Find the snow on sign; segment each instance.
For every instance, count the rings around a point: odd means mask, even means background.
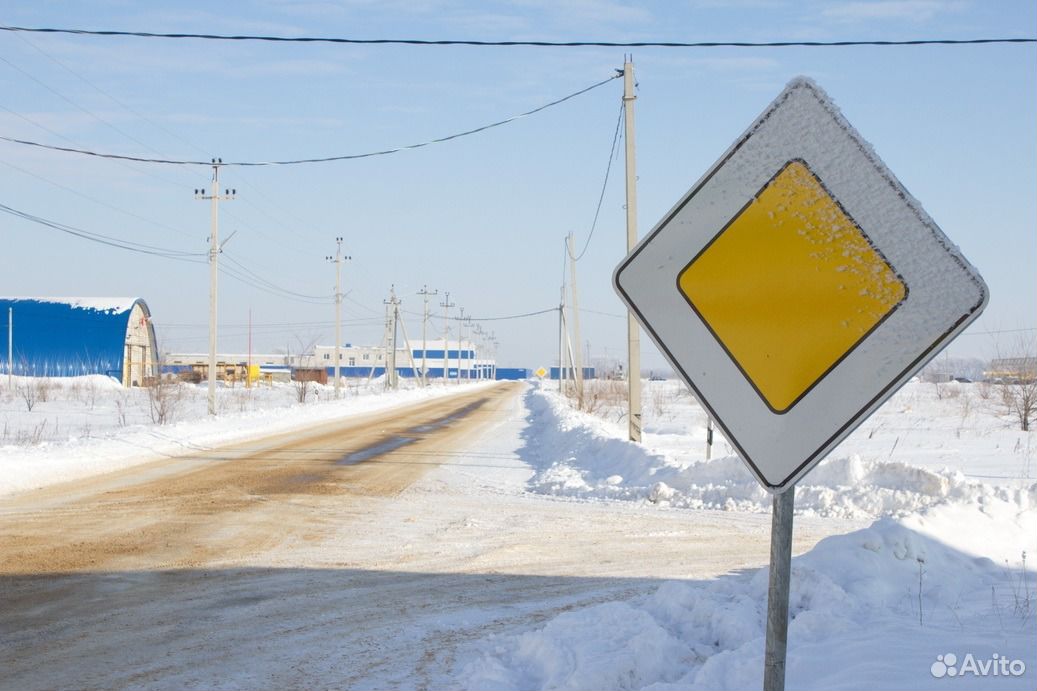
[[[762,115],[619,265],[614,276],[615,288],[666,357],[694,391],[764,487],[779,492],[796,482],[980,314],[989,297],[984,282],[815,83],[802,77],[791,82]]]

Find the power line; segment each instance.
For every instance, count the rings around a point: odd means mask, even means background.
[[[182,235],[188,236],[189,234],[182,230],[140,215],[108,203],[87,194],[3,160],[0,160],[0,164],[17,171],[25,175],[49,184],[101,206],[154,226]],[[1,104],[0,109],[6,110]]]
[[[531,110],[486,125],[418,143],[365,153],[290,160],[222,162],[223,166],[255,167],[264,166],[282,166],[330,162],[360,159],[386,155],[420,148],[449,141],[478,133],[507,124],[540,112],[600,87],[622,76],[621,72],[608,78]],[[98,152],[85,149],[52,145],[4,136],[0,136],[0,140],[23,145],[67,153],[72,153],[100,158],[156,164],[212,166],[211,160],[207,161],[178,159],[149,158]]]
[[[992,330],[976,332],[971,332],[967,331],[961,334],[961,336],[972,336],[993,335],[997,335],[1007,333],[1017,333],[1037,331],[1037,328],[1032,327],[1028,328],[1009,329],[999,330]]]
[[[239,270],[225,265],[219,266],[219,272],[224,275],[244,284],[275,296],[294,301],[312,304],[327,304],[328,300],[312,299],[301,297],[274,284],[268,282],[263,279],[256,280]]]
[[[586,241],[578,256],[573,257],[567,245],[567,253],[577,262],[583,257],[588,248],[595,231],[606,190],[613,160],[615,159],[617,150],[617,144],[619,140],[620,126],[622,122],[624,111],[623,105],[621,104],[612,142],[610,149],[610,155],[608,161],[602,186],[591,227]]]
[[[333,37],[297,37],[266,35],[239,35],[74,29],[60,28],[0,26],[2,31],[81,35],[90,36],[177,39],[193,39],[223,41],[254,41],[284,43],[317,43],[367,45],[458,46],[493,47],[602,47],[721,48],[725,47],[744,48],[815,47],[954,45],[1003,44],[1037,43],[1035,38],[996,38],[883,40],[807,41],[772,41],[768,42],[720,41],[681,42],[673,41],[565,41],[519,40],[508,41],[432,39],[364,39]]]
[[[328,295],[311,295],[299,293],[282,287],[268,280],[254,272],[237,260],[230,256],[225,254],[227,260],[252,277],[256,280],[280,292],[296,297],[310,300],[325,301],[333,296]]]
[[[89,231],[70,225],[50,220],[25,212],[21,211],[0,203],[1,212],[87,240],[109,246],[129,251],[183,261],[198,263],[205,263],[200,259],[205,253],[177,250],[149,245]]]
[[[169,136],[199,152],[205,153],[200,147],[130,106],[72,68],[63,61],[58,59],[24,36],[18,35],[20,40],[90,87],[130,113]],[[262,209],[251,197],[246,195],[242,200],[247,204],[284,227],[292,225]],[[238,175],[239,182],[259,193],[256,197],[267,200],[267,196],[240,173]],[[1,105],[3,109],[36,125],[68,141],[65,137]],[[65,97],[15,66],[11,65],[30,78],[65,99]],[[304,256],[309,254],[291,244],[281,246]],[[157,150],[131,137],[133,141],[141,144],[154,153],[161,155]],[[275,237],[257,228],[252,228],[256,232],[271,239]],[[229,216],[236,216],[231,211]]]
[[[41,87],[87,115],[91,117],[120,135],[132,141],[157,154],[156,150],[88,109],[82,106],[25,70],[6,59],[0,56],[0,61],[6,64]],[[150,171],[138,171],[124,163],[127,168],[170,184],[177,185],[177,183]],[[21,114],[13,113],[19,117],[34,124],[38,124]],[[58,135],[61,139],[71,142],[68,138],[62,135]],[[42,128],[51,131],[41,125],[37,125]],[[9,112],[14,112],[5,108]]]
[[[483,317],[479,318],[470,316],[462,318],[458,317],[450,317],[450,321],[468,321],[475,322],[498,321],[526,318],[544,314],[557,312],[558,307],[551,307],[551,308],[519,314],[489,317]],[[406,312],[415,316],[422,316],[418,314]]]

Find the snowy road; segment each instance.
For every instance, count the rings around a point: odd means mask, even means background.
[[[457,663],[466,647],[495,634],[527,628],[567,610],[652,591],[665,579],[702,579],[766,563],[769,522],[767,515],[668,509],[632,503],[562,500],[524,492],[532,471],[519,457],[529,416],[518,385],[506,384],[349,420],[341,424],[157,462],[64,486],[58,485],[5,500],[0,517],[0,689],[103,688],[465,687]],[[798,518],[795,551],[805,551],[824,536],[858,527],[860,522]]]

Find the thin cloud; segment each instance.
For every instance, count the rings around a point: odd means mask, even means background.
[[[942,0],[857,0],[829,6],[822,10],[822,15],[827,18],[842,21],[859,21],[897,19],[918,22],[928,21],[939,15],[960,10],[964,4],[956,1],[949,2]]]

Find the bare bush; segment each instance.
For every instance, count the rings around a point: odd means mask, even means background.
[[[117,420],[120,427],[125,427],[127,423],[127,417],[126,412],[127,402],[125,392],[121,392],[114,400],[117,414]]]
[[[623,404],[626,399],[625,382],[614,380],[590,380],[585,383],[586,387],[585,392],[583,410],[591,414],[604,416],[612,409]]]
[[[39,389],[31,382],[28,381],[20,383],[17,387],[18,393],[24,402],[29,412],[31,412],[33,408],[39,401]]]
[[[310,387],[310,382],[306,380],[295,380],[294,383],[297,400],[300,404],[305,404],[307,399]]]
[[[30,430],[18,430],[14,437],[14,444],[22,446],[33,446],[38,445],[43,441],[44,435],[44,431],[47,425],[47,420],[45,417],[41,422],[36,425]]]
[[[46,378],[34,378],[32,384],[36,390],[38,402],[46,402],[50,400],[52,388],[54,388],[52,382]]]
[[[184,391],[182,386],[178,381],[158,379],[149,383],[145,388],[148,394],[149,410],[152,422],[163,425],[173,421],[184,398]]]
[[[1004,358],[998,348],[998,358],[991,362],[991,375],[996,377],[1000,402],[1003,412],[1018,421],[1022,431],[1029,431],[1031,421],[1037,413],[1037,345],[1032,338],[1019,339],[1014,345],[1012,357]]]
[[[1037,378],[1026,381],[1019,380],[1011,383],[1001,383],[1000,388],[1000,394],[1001,404],[1006,413],[1010,415],[1019,422],[1021,431],[1029,431],[1031,421],[1037,413]]]
[[[666,387],[660,386],[656,386],[651,388],[651,402],[653,414],[658,418],[662,419],[667,412],[670,403],[674,402],[675,396]]]

